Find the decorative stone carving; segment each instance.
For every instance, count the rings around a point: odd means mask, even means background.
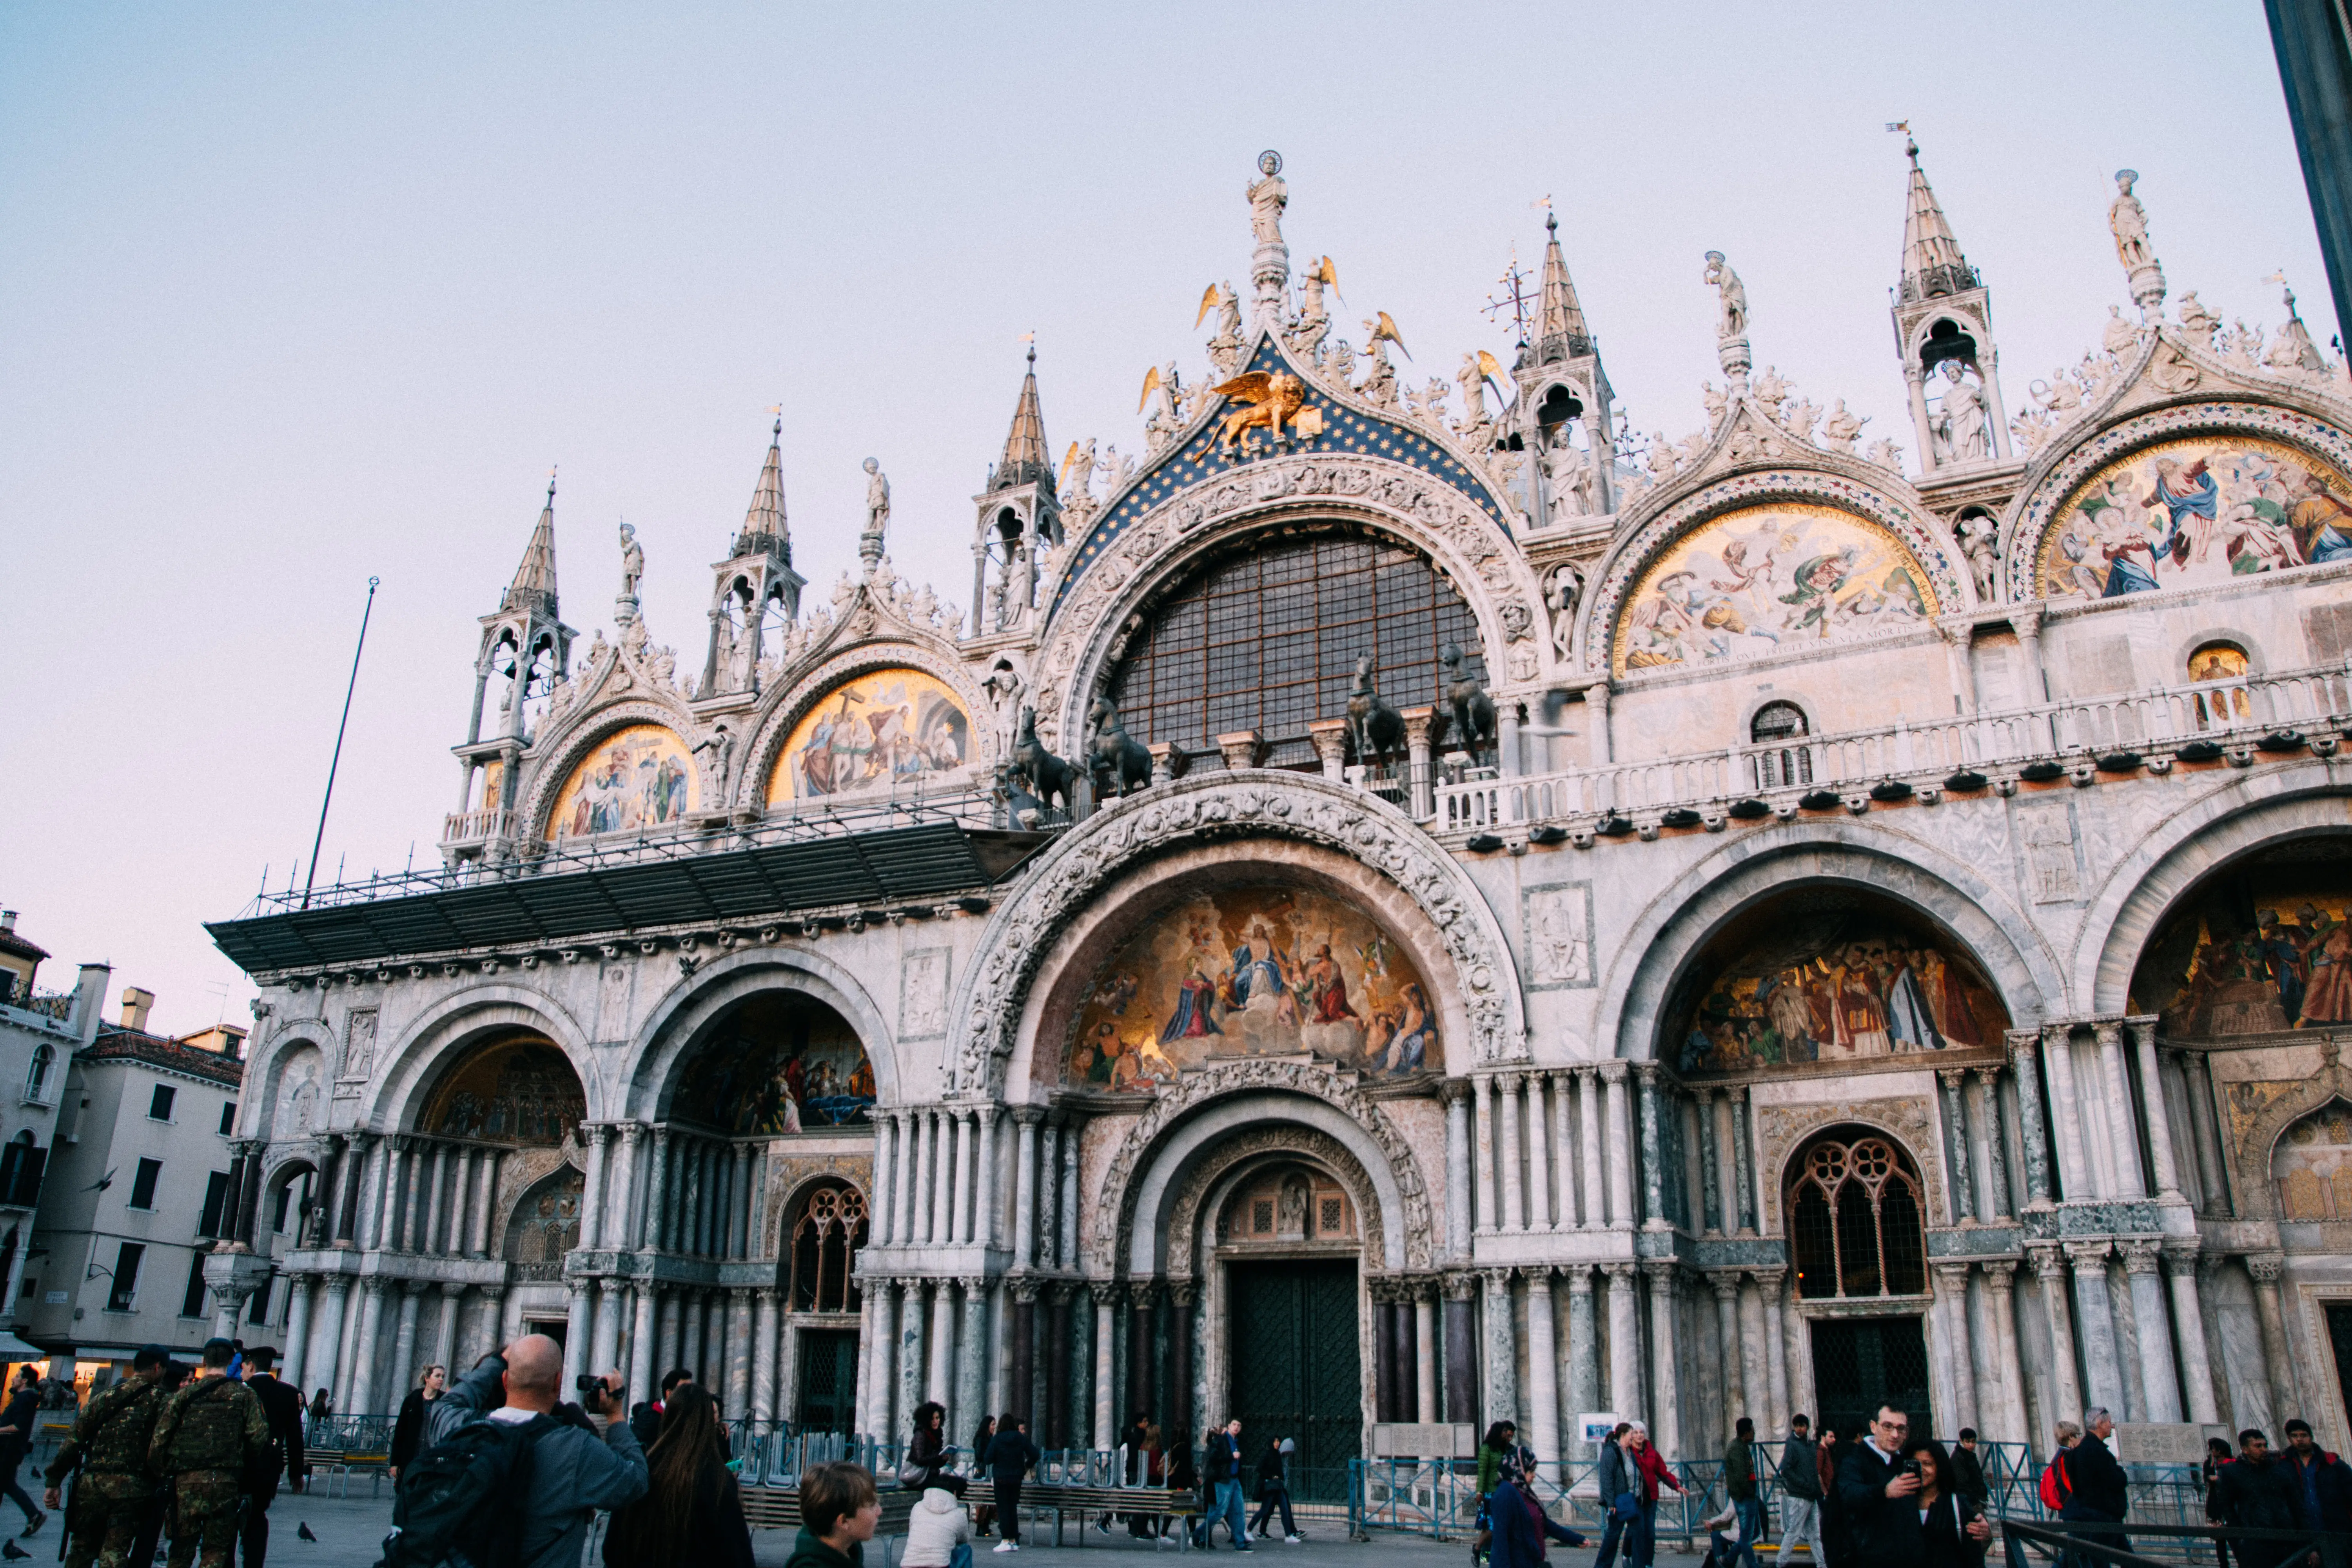
[[[1201,1207],[1207,1190],[1238,1164],[1270,1154],[1293,1154],[1305,1161],[1321,1164],[1348,1187],[1358,1216],[1368,1268],[1386,1258],[1384,1218],[1362,1166],[1352,1152],[1329,1134],[1309,1127],[1262,1126],[1224,1139],[1187,1174],[1172,1205],[1167,1242],[1167,1270],[1171,1279],[1192,1279],[1197,1237],[1205,1219]],[[1408,1256],[1419,1268],[1432,1243],[1426,1234],[1407,1237]],[[1116,1258],[1123,1259],[1132,1243],[1131,1224],[1124,1215],[1116,1236]]]
[[[1053,937],[1116,871],[1134,860],[1182,845],[1249,834],[1325,845],[1378,871],[1411,896],[1438,931],[1454,967],[1470,1026],[1474,1061],[1526,1060],[1527,1050],[1511,962],[1490,912],[1458,867],[1417,828],[1384,804],[1353,791],[1299,774],[1236,783],[1213,775],[1178,782],[1104,808],[1051,846],[1024,897],[998,908],[968,971],[950,1054],[951,1088],[992,1087],[1014,1045],[1022,999]]]
[[[1139,1161],[1175,1124],[1201,1106],[1238,1093],[1265,1089],[1289,1090],[1326,1101],[1364,1130],[1386,1157],[1405,1212],[1407,1258],[1414,1268],[1430,1268],[1437,1229],[1432,1222],[1427,1188],[1411,1148],[1385,1113],[1346,1076],[1328,1065],[1277,1058],[1232,1059],[1184,1073],[1154,1101],[1150,1109],[1128,1130],[1103,1178],[1089,1230],[1097,1259],[1112,1259],[1131,1227],[1134,1180]],[[1279,1135],[1276,1146],[1305,1146],[1318,1134],[1306,1128],[1267,1129]],[[1376,1205],[1358,1204],[1370,1238]],[[1350,1167],[1357,1163],[1341,1150]]]
[[[1836,1124],[1855,1123],[1874,1128],[1898,1142],[1917,1164],[1927,1194],[1927,1224],[1935,1227],[1950,1225],[1935,1113],[1926,1097],[1906,1096],[1888,1100],[1759,1106],[1753,1110],[1757,1149],[1758,1198],[1763,1229],[1767,1236],[1785,1236],[1780,1174],[1797,1147],[1816,1132]]]

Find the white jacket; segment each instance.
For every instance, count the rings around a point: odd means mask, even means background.
[[[961,1500],[946,1489],[928,1488],[909,1515],[906,1548],[900,1559],[901,1568],[948,1568],[955,1547],[972,1540],[973,1530],[970,1514]]]

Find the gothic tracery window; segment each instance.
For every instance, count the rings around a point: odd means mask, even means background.
[[[1927,1289],[1921,1187],[1907,1158],[1885,1139],[1864,1135],[1848,1142],[1824,1138],[1806,1152],[1790,1190],[1787,1209],[1801,1299],[1859,1298],[1920,1295]]]
[[[855,1312],[861,1307],[861,1296],[854,1277],[855,1255],[867,1240],[867,1211],[865,1194],[844,1184],[826,1184],[811,1190],[801,1205],[791,1231],[789,1297],[791,1310],[804,1312]]]

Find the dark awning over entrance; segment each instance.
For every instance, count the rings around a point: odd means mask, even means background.
[[[483,873],[482,880],[441,890],[330,904],[206,924],[217,946],[247,973],[360,963],[426,953],[579,939],[589,935],[706,922],[754,922],[820,909],[889,905],[981,891],[1012,871],[1046,836],[934,824],[885,831],[810,838],[719,852],[561,872]]]

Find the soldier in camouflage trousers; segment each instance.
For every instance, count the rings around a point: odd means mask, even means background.
[[[66,1521],[69,1542],[67,1568],[129,1568],[133,1543],[155,1502],[156,1486],[146,1466],[152,1429],[166,1398],[159,1385],[169,1352],[152,1344],[136,1353],[132,1376],[92,1397],[45,1473],[47,1510],[58,1510],[62,1482],[79,1467],[80,1471]]]
[[[235,1349],[229,1340],[215,1338],[205,1345],[202,1367],[194,1380],[169,1398],[155,1424],[147,1456],[151,1473],[172,1483],[169,1568],[187,1568],[201,1546],[201,1568],[226,1568],[238,1530],[238,1500],[248,1471],[268,1453],[269,1436],[262,1404],[250,1389],[225,1375]]]

